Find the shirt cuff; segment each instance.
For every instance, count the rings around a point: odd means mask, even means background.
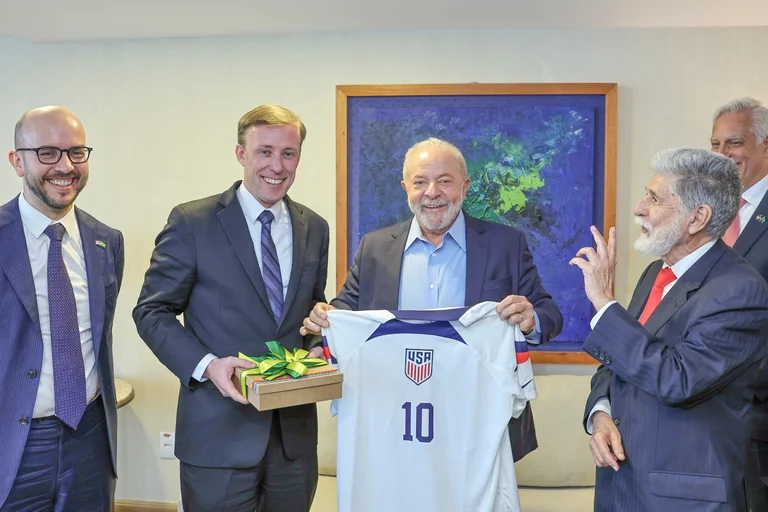
[[[590,326],[593,330],[604,313],[607,309],[609,307],[617,302],[618,301],[614,300],[608,303],[599,310],[590,321]]]
[[[212,361],[218,358],[213,354],[209,354],[203,357],[196,367],[191,377],[201,383],[208,380],[208,378],[202,377],[211,361]]]
[[[601,411],[606,413],[612,417],[611,411],[611,407],[609,399],[604,397],[597,400],[597,401],[590,413],[586,423],[586,430],[591,436],[593,429],[593,417],[596,412]]]
[[[534,314],[535,324],[534,329],[528,334],[524,335],[527,343],[534,344],[541,344],[541,332],[538,314],[534,309]]]

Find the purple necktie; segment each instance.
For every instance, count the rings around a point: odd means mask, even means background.
[[[259,215],[258,220],[262,223],[261,238],[262,260],[262,275],[267,292],[271,308],[273,312],[276,322],[279,324],[284,303],[283,290],[283,286],[279,262],[275,245],[271,235],[271,224],[274,219],[273,213],[269,210],[265,210]]]
[[[84,363],[81,345],[74,291],[62,255],[62,241],[66,228],[57,222],[48,226],[44,231],[50,240],[47,271],[50,329],[54,379],[55,405],[55,414],[62,422],[76,430],[86,408],[86,389]]]

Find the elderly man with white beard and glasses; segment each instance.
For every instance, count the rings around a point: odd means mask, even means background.
[[[736,164],[727,157],[702,149],[680,149],[661,152],[653,163],[653,175],[634,211],[642,232],[634,247],[642,253],[662,258],[645,268],[626,310],[612,298],[616,264],[616,235],[612,227],[607,242],[593,225],[591,229],[597,248],[583,247],[571,261],[583,271],[586,294],[597,312],[591,323],[592,330],[582,349],[603,362],[593,378],[591,393],[585,408],[584,426],[591,436],[590,447],[596,464],[595,511],[645,512],[652,511],[741,512],[747,510],[745,483],[746,447],[750,431],[750,412],[758,369],[768,347],[768,286],[757,271],[720,239],[737,214],[742,189]]]
[[[335,308],[358,311],[379,309],[410,310],[471,306],[484,301],[499,302],[497,310],[502,319],[513,325],[519,325],[530,343],[543,343],[556,336],[562,328],[562,316],[557,306],[543,287],[523,232],[515,228],[473,218],[461,210],[470,184],[465,160],[457,146],[432,137],[412,146],[405,155],[402,182],[413,217],[405,222],[369,233],[363,237],[340,293],[330,304],[318,303],[304,323],[302,333],[319,333],[321,327],[328,327],[327,311]],[[513,419],[509,428],[515,461],[538,447],[529,404],[519,419]]]

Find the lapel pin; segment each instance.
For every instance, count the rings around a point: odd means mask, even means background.
[[[106,243],[100,240],[96,240],[95,243],[98,246],[104,248],[106,248]]]
[[[765,223],[766,221],[766,217],[763,215],[758,215],[755,219],[761,223]]]

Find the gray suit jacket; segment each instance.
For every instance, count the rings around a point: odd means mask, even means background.
[[[614,421],[620,431],[627,460],[621,463],[618,473],[609,468],[597,468],[595,511],[639,511],[743,512],[746,508],[744,473],[750,409],[754,392],[754,382],[760,361],[766,354],[766,333],[768,329],[768,285],[750,265],[719,240],[709,251],[686,272],[663,299],[644,327],[637,321],[661,266],[661,261],[654,262],[642,275],[627,311],[616,303],[608,308],[584,344],[584,350],[605,360],[592,380],[592,390],[585,411],[585,422],[597,399],[605,396],[610,399]]]
[[[553,300],[543,287],[523,232],[515,228],[477,219],[465,214],[466,226],[467,263],[465,305],[471,306],[484,301],[499,301],[511,294],[526,296],[533,306],[539,317],[543,343],[557,335],[562,328],[562,315]],[[398,308],[400,273],[405,245],[411,220],[364,235],[341,291],[331,304],[338,308],[352,310],[386,309],[393,310]],[[519,459],[537,447],[532,414],[529,404],[520,417],[511,421],[510,432],[515,460]]]
[[[200,383],[190,377],[202,358],[210,352],[219,357],[236,356],[239,351],[255,357],[267,352],[265,341],[277,340],[289,349],[300,347],[308,349],[321,342],[318,337],[300,337],[299,329],[314,304],[325,301],[329,232],[327,222],[309,209],[285,197],[293,230],[293,264],[282,318],[277,320],[273,316],[245,218],[236,196],[237,182],[223,194],[180,205],[174,208],[163,231],[158,235],[150,266],[133,316],[140,335],[162,363],[178,377],[181,383],[177,413],[175,454],[181,461],[197,466],[238,468],[255,466],[261,461],[267,445],[273,412],[258,412],[253,406],[240,404],[222,396],[210,381]],[[289,458],[313,452],[317,445],[317,418],[314,404],[278,410],[284,448]],[[184,314],[184,325],[176,318]]]

